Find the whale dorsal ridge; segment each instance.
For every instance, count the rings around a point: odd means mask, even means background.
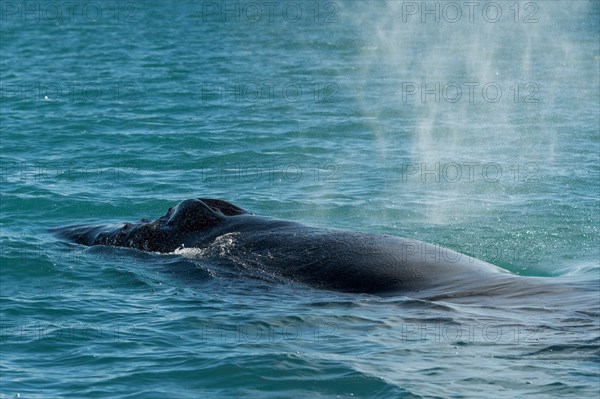
[[[250,214],[249,212],[230,203],[229,202],[217,199],[210,199],[200,198],[199,200],[210,206],[219,210],[226,216],[231,216],[243,214]]]
[[[167,213],[166,217],[168,218],[167,225],[172,228],[180,232],[187,232],[203,230],[211,228],[221,222],[223,215],[220,215],[214,210],[202,201],[197,199],[189,199],[181,202]]]

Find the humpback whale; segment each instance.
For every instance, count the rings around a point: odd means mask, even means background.
[[[511,284],[516,279],[522,278],[489,263],[437,245],[395,236],[312,227],[296,222],[255,215],[226,201],[215,199],[198,198],[184,200],[157,219],[124,224],[118,227],[107,225],[94,226],[86,225],[68,226],[52,230],[61,237],[76,243],[89,246],[100,245],[134,248],[138,250],[160,253],[177,253],[184,249],[196,248],[207,258],[235,267],[242,263],[244,267],[321,288],[349,292],[366,293],[407,292],[425,292],[431,295],[442,293],[450,295],[460,290],[460,295],[486,294]]]

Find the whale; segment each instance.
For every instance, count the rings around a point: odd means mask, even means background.
[[[234,268],[252,269],[258,273],[282,278],[293,282],[330,290],[359,293],[423,293],[430,297],[438,295],[489,295],[512,286],[520,277],[492,264],[439,245],[385,234],[368,233],[309,226],[298,222],[256,215],[226,201],[218,199],[195,198],[184,200],[156,219],[143,219],[139,222],[116,225],[73,225],[51,229],[60,237],[77,244],[88,246],[115,246],[162,254],[179,254],[194,250],[200,258]]]

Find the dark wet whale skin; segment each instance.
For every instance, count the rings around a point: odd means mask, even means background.
[[[230,238],[231,245],[217,256],[221,262],[231,259],[243,259],[247,264],[260,270],[323,288],[352,292],[374,293],[379,292],[404,292],[453,290],[458,286],[474,288],[484,281],[505,282],[516,277],[493,265],[436,245],[398,237],[311,227],[295,222],[256,216],[225,201],[213,199],[191,199],[183,201],[156,220],[128,223],[117,229],[107,226],[70,226],[53,230],[62,237],[83,245],[103,245],[135,248],[139,250],[163,253],[170,253],[179,248],[209,248],[226,237]]]

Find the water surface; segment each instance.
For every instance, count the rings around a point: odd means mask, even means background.
[[[366,397],[597,397],[599,372],[599,202],[599,4],[593,1],[485,2],[471,14],[448,3],[427,3],[439,16],[422,12],[420,2],[275,2],[272,9],[266,3],[179,1],[86,2],[73,9],[59,2],[16,2],[2,1],[0,18],[1,142],[1,397]],[[157,217],[184,198],[219,197],[253,212],[319,226],[405,236],[445,246],[527,276],[547,277],[550,285],[573,287],[568,294],[557,288],[556,296],[517,293],[518,300],[499,300],[492,295],[481,302],[339,293],[292,284],[216,275],[205,265],[181,257],[139,253],[124,249],[90,248],[64,243],[46,229],[74,223],[117,223]]]

